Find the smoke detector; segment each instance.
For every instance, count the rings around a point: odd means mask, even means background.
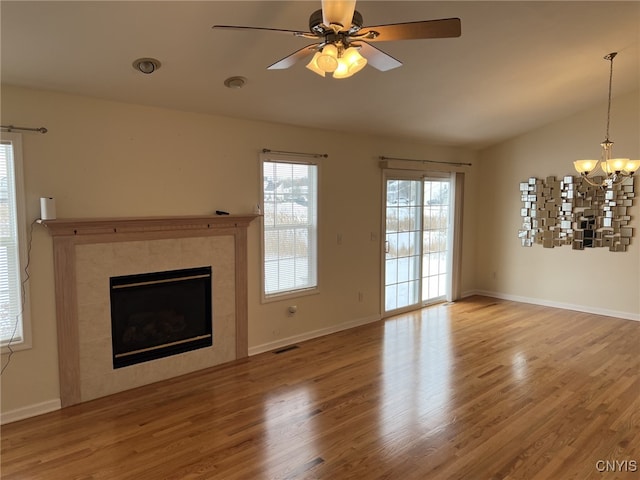
[[[246,84],[247,80],[245,77],[239,76],[228,77],[224,82],[224,84],[227,88],[234,89],[240,89]]]

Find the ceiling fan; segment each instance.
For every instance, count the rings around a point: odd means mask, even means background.
[[[390,55],[375,47],[370,43],[388,41],[418,39],[460,37],[461,33],[461,23],[459,18],[451,18],[363,27],[363,16],[355,9],[356,0],[322,0],[322,8],[312,13],[309,19],[309,32],[304,31],[259,27],[223,25],[213,25],[213,29],[242,30],[259,30],[284,33],[303,38],[318,41],[294,52],[269,66],[269,70],[287,69],[303,58],[313,55],[306,68],[324,77],[328,73],[332,73],[334,78],[347,78],[358,72],[368,64],[381,71],[385,71],[400,67],[402,63]]]

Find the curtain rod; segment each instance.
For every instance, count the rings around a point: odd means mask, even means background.
[[[382,160],[390,160],[409,161],[425,163],[433,163],[450,165],[459,166],[472,166],[472,163],[452,162],[443,161],[425,160],[411,159],[391,157],[380,156],[379,159]]]
[[[22,127],[11,125],[0,125],[0,128],[5,130],[8,132],[10,132],[14,130],[27,131],[38,132],[44,134],[48,132],[48,129],[44,127],[35,128],[27,127]]]
[[[303,156],[315,158],[328,158],[328,154],[310,153],[297,152],[283,151],[271,150],[266,148],[262,148],[262,153],[268,154],[269,153],[285,155],[290,155]]]

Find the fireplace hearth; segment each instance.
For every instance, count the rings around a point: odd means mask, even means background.
[[[113,368],[115,369],[193,350],[212,346],[212,307],[211,296],[212,274],[211,266],[194,268],[114,277],[110,277],[110,286]]]

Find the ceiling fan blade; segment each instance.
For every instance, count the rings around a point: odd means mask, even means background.
[[[343,27],[339,30],[347,30],[351,27],[355,9],[356,0],[322,0],[322,4],[323,24],[327,26],[327,27],[333,24],[337,24]]]
[[[315,38],[317,35],[307,32],[296,30],[281,29],[262,27],[243,26],[221,25],[213,25],[212,29],[238,30],[254,30],[269,31],[281,33],[285,33],[292,34],[295,36],[304,36],[311,35]]]
[[[312,44],[304,47],[298,50],[267,67],[267,69],[271,70],[280,69],[286,69],[292,66],[296,63],[303,58],[312,54],[317,51],[316,46],[320,44]]]
[[[381,71],[387,71],[402,66],[401,62],[390,55],[364,41],[358,41],[356,44],[355,41],[352,45],[360,47],[360,54],[367,59],[367,64]]]
[[[459,37],[461,34],[461,22],[459,18],[444,19],[412,22],[384,25],[364,27],[358,32],[357,36],[367,35],[369,31],[379,34],[372,38],[366,38],[368,42],[435,38],[440,38]]]

